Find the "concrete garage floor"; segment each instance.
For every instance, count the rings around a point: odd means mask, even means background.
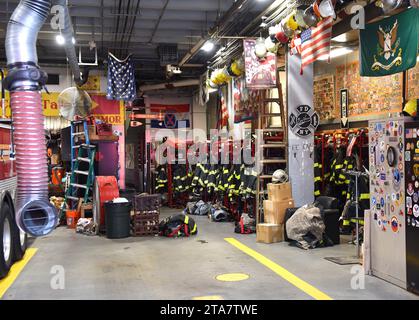
[[[155,238],[132,238],[121,240],[110,240],[103,237],[90,237],[77,234],[72,230],[61,227],[48,237],[35,240],[31,247],[39,249],[5,294],[2,299],[188,299],[203,297],[214,297],[224,299],[241,299],[245,300],[260,299],[313,299],[312,297],[275,273],[256,260],[224,240],[224,238],[234,238],[261,254],[334,299],[419,299],[419,297],[377,278],[366,276],[364,290],[351,290],[351,266],[342,266],[326,261],[323,257],[354,255],[355,249],[353,245],[344,244],[339,246],[306,251],[280,243],[268,245],[255,243],[255,235],[239,235],[234,233],[234,226],[230,223],[212,223],[205,217],[196,217],[200,234],[194,237],[181,239]],[[50,272],[54,266],[62,266],[65,271],[65,290],[55,290],[51,288],[51,279],[55,276]],[[222,282],[215,279],[215,276],[227,273],[247,273],[251,278],[238,282]],[[162,216],[177,213],[179,210],[163,209]]]

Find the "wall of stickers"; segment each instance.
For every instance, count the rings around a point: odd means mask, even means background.
[[[369,126],[370,166],[371,236],[371,262],[373,273],[377,276],[403,287],[406,285],[406,236],[405,213],[405,195],[404,191],[405,181],[404,159],[405,155],[404,126],[404,120],[394,119],[370,121]]]
[[[349,89],[349,118],[361,116],[380,115],[384,115],[388,113],[398,112],[401,111],[403,91],[403,78],[401,73],[389,76],[381,77],[361,77],[359,72],[359,61],[350,59],[345,63],[345,59],[340,59],[338,63],[332,64],[326,69],[322,67],[322,74],[317,76],[315,80],[314,91],[314,105],[320,116],[321,121],[340,118],[340,105],[339,98],[341,89]],[[419,68],[418,66],[409,73],[410,91],[411,96],[419,97]],[[334,93],[331,92],[331,88],[334,88]]]
[[[322,120],[329,120],[339,118],[339,108],[335,108],[335,79],[334,75],[327,75],[325,76],[321,76],[315,77],[314,82],[314,107],[317,112]]]
[[[419,63],[417,63],[416,67],[409,70],[408,73],[408,99],[419,99]]]
[[[405,184],[406,190],[406,251],[407,255],[406,259],[407,265],[407,284],[408,290],[419,293],[419,270],[418,266],[419,260],[419,126],[417,122],[406,123],[405,138],[406,149],[405,156],[406,180]]]

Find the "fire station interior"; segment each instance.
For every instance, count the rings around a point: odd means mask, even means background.
[[[0,139],[0,300],[150,300],[419,300],[419,122],[417,115],[419,92],[419,0],[69,0],[0,0],[0,59],[1,81]]]

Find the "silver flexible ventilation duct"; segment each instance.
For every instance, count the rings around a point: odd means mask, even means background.
[[[74,80],[77,86],[81,86],[87,82],[88,75],[83,75],[80,70],[73,41],[74,32],[68,7],[67,6],[67,0],[56,0],[55,3],[63,7],[64,13],[64,22],[63,26],[64,28],[60,31],[65,41],[65,49],[69,65],[71,70],[74,77]]]
[[[16,152],[16,164],[18,180],[18,187],[16,209],[16,220],[19,227],[25,232],[34,236],[43,236],[49,234],[56,226],[58,221],[56,209],[49,201],[48,194],[48,179],[47,154],[44,127],[44,119],[42,111],[41,95],[40,91],[47,81],[47,74],[39,69],[36,48],[37,35],[50,13],[51,0],[21,0],[19,4],[13,13],[8,25],[6,37],[6,53],[9,72],[3,84],[11,93],[11,105],[13,120],[13,134]],[[65,27],[62,31],[66,41],[66,52],[70,55],[69,60],[72,69],[75,73],[76,82],[82,84],[83,80],[77,63],[74,46],[71,41],[72,35],[72,27],[69,18],[67,6],[65,4]]]

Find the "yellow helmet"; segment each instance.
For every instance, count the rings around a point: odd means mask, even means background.
[[[298,26],[298,24],[295,17],[295,13],[294,13],[290,15],[286,20],[287,25],[290,29],[295,30],[297,30]]]
[[[417,117],[418,113],[418,111],[419,99],[410,99],[406,104],[403,109],[403,114],[409,116],[413,117]]]

